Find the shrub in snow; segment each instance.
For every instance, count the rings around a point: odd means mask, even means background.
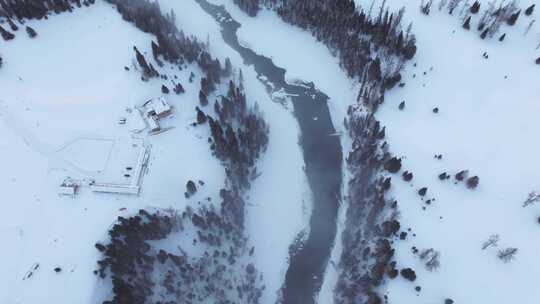
[[[433,108],[432,112],[433,110],[433,113],[437,114],[439,112],[439,108],[438,107],[434,107],[436,108]]]
[[[191,180],[189,180],[186,185],[186,191],[185,195],[187,199],[188,198],[194,194],[196,193],[197,189],[196,184]]]
[[[446,300],[445,298],[444,304],[454,304],[454,301],[451,299],[447,298]]]
[[[425,266],[428,271],[432,271],[436,270],[440,267],[440,263],[439,259],[440,257],[440,253],[432,248],[428,249],[426,249],[422,251],[419,255],[420,260],[424,261]]]
[[[402,175],[403,179],[408,182],[412,180],[413,178],[413,173],[408,171],[405,171]]]
[[[517,253],[518,249],[516,248],[509,247],[501,250],[499,250],[497,255],[499,259],[506,263],[512,261]]]
[[[529,192],[527,200],[524,201],[523,206],[523,207],[527,207],[529,205],[533,204],[538,201],[540,200],[540,194],[535,191]]]
[[[479,178],[478,176],[474,176],[469,178],[468,177],[466,184],[467,184],[467,188],[471,189],[475,189],[478,186],[479,182]]]
[[[162,84],[161,91],[163,94],[169,94],[170,91],[169,90],[167,86],[163,85]]]
[[[438,178],[442,181],[447,179],[451,177],[445,172],[444,172],[440,174],[439,173]]]
[[[535,63],[540,65],[540,57],[538,57],[535,62],[537,62]]]
[[[464,29],[468,30],[470,29],[470,25],[471,17],[469,16],[464,23],[463,26]]]
[[[179,83],[175,84],[173,91],[178,95],[181,94],[185,93],[185,91],[182,85],[180,84],[182,83]]]
[[[399,158],[393,157],[391,158],[385,162],[384,167],[384,169],[390,172],[391,173],[397,173],[401,168],[401,159]]]
[[[37,35],[36,31],[32,28],[28,26],[26,26],[26,31],[29,37],[31,38],[35,38]]]
[[[499,38],[500,43],[501,42],[504,41],[505,37],[506,37],[506,33],[502,34]]]
[[[418,194],[423,197],[424,196],[426,195],[428,189],[426,188],[428,187],[422,187],[424,188],[420,188],[418,191]]]
[[[402,101],[399,105],[399,110],[403,110],[405,107],[405,101]]]
[[[493,235],[491,235],[487,240],[483,242],[482,246],[482,250],[484,250],[490,247],[494,247],[497,246],[499,239],[500,241],[500,236],[497,234]]]
[[[401,270],[400,273],[404,278],[412,282],[416,280],[416,274],[414,270],[410,268],[405,268]]]
[[[463,170],[459,172],[455,175],[455,179],[458,181],[462,181],[466,178],[468,174],[468,170]]]

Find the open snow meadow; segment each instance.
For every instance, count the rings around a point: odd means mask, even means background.
[[[540,165],[538,161],[540,124],[540,52],[539,1],[523,0],[0,0],[0,181],[2,216],[0,223],[0,304],[84,303],[147,304],[197,303],[278,304],[408,304],[537,303],[540,296],[535,279],[540,276]]]

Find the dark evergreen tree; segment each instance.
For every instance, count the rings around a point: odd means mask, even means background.
[[[470,29],[470,25],[471,17],[469,16],[464,23],[463,26],[464,29],[468,30]]]
[[[481,39],[485,39],[486,38],[489,31],[489,28],[486,28],[481,34],[481,36],[480,34]]]
[[[532,4],[532,5],[528,7],[525,11],[525,15],[529,16],[533,13],[535,6],[535,4]]]
[[[204,106],[208,105],[208,99],[206,95],[203,91],[204,90],[200,90],[199,93],[199,102],[201,106],[206,107]]]
[[[15,38],[15,35],[10,32],[6,30],[1,26],[0,27],[0,34],[5,41],[7,41],[11,40]]]
[[[17,31],[18,29],[17,25],[10,19],[8,18],[7,20],[10,27],[12,31]]]
[[[31,38],[35,38],[37,35],[36,31],[32,28],[30,26],[26,26],[26,31],[29,37]]]
[[[169,94],[170,91],[169,90],[167,86],[163,85],[162,84],[161,91],[163,94]]]
[[[470,12],[473,14],[475,14],[479,12],[480,8],[480,3],[477,1],[476,0],[470,8]]]
[[[507,21],[507,24],[511,26],[513,26],[516,22],[521,12],[520,10],[516,12],[511,15],[510,16]]]

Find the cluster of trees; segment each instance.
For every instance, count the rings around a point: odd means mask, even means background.
[[[395,262],[391,262],[395,251],[391,247],[390,239],[397,235],[400,229],[400,223],[396,220],[397,212],[397,202],[385,199],[385,192],[390,188],[391,179],[377,174],[386,166],[386,170],[397,172],[401,166],[399,159],[390,157],[386,143],[382,143],[384,136],[384,130],[372,114],[359,115],[361,105],[356,104],[349,107],[349,117],[346,121],[346,125],[349,135],[353,141],[352,148],[346,160],[348,169],[353,175],[349,181],[348,206],[346,217],[346,223],[342,236],[343,251],[340,260],[340,274],[335,291],[335,303],[381,303],[382,299],[375,290],[382,282],[386,274],[394,278],[396,274]]]
[[[230,62],[223,67],[218,59],[213,59],[206,50],[207,46],[193,37],[186,36],[183,31],[179,30],[176,25],[176,16],[174,11],[163,15],[158,1],[142,0],[106,0],[110,3],[114,4],[124,20],[131,22],[138,28],[144,32],[154,34],[158,40],[152,43],[152,54],[158,65],[162,65],[161,58],[170,63],[180,65],[196,62],[206,75],[207,88],[211,91],[215,89],[215,84],[220,83],[220,78],[227,74],[228,69],[230,69]],[[143,73],[148,74],[148,70],[143,67]],[[155,73],[150,71],[151,75]]]
[[[214,111],[218,117],[207,116],[211,132],[211,148],[215,156],[222,161],[226,169],[226,173],[232,189],[237,188],[241,190],[248,189],[250,185],[250,181],[257,175],[256,161],[266,149],[268,142],[268,138],[269,130],[267,125],[258,109],[257,105],[250,107],[246,105],[246,97],[242,89],[230,80],[228,92],[226,96],[221,96],[221,100],[216,100],[214,104]]]
[[[407,30],[403,30],[401,23],[404,10],[394,13],[390,12],[383,4],[375,16],[371,16],[371,11],[366,11],[361,7],[356,7],[355,2],[351,0],[341,0],[337,1],[321,0],[312,1],[306,0],[287,1],[275,0],[268,0],[274,2],[277,12],[284,21],[310,31],[316,38],[326,44],[340,59],[342,65],[351,77],[362,77],[364,67],[377,57],[384,57],[396,54],[398,58],[409,59],[413,57],[416,51],[415,38],[410,31],[410,25]],[[372,53],[376,54],[374,59]]]
[[[172,211],[159,211],[152,213],[141,210],[138,215],[127,219],[120,217],[109,233],[110,241],[107,245],[96,244],[96,248],[103,253],[103,259],[98,262],[99,269],[95,272],[103,278],[110,274],[113,286],[113,299],[105,303],[236,303],[258,304],[263,291],[262,276],[247,257],[254,255],[254,247],[250,247],[244,230],[245,212],[246,204],[243,195],[249,187],[249,182],[255,173],[256,160],[266,148],[268,141],[268,127],[256,107],[248,107],[244,92],[231,81],[227,94],[214,104],[214,108],[217,118],[208,117],[212,134],[211,142],[214,153],[224,164],[227,174],[226,188],[220,190],[221,203],[218,211],[212,206],[203,205],[196,210],[189,207],[180,215]],[[202,256],[196,257],[190,256],[180,246],[177,253],[155,248],[156,240],[172,242],[166,238],[173,233],[194,231],[196,236],[192,245],[202,247]],[[195,182],[189,182],[186,186],[189,193],[197,191]]]
[[[242,262],[241,257],[246,254],[253,255],[253,249],[248,250],[246,244],[247,239],[212,207],[203,206],[196,211],[189,207],[181,214],[170,211],[156,211],[151,213],[141,209],[136,216],[128,218],[119,217],[117,222],[109,232],[110,242],[105,245],[98,243],[94,246],[105,256],[98,262],[99,268],[96,272],[103,279],[110,273],[113,286],[113,298],[103,303],[209,303],[257,303],[262,294],[261,276],[251,263]],[[202,247],[203,254],[199,257],[191,257],[178,245],[178,251],[172,252],[156,248],[156,241],[173,242],[167,237],[174,233],[185,233],[189,230],[196,230],[193,246]]]
[[[482,5],[479,1],[474,1],[471,5],[469,1],[461,0],[439,0],[438,7],[439,11],[446,10],[450,15],[454,15],[457,11],[462,21],[462,27],[468,31],[473,27],[471,23],[475,15],[480,14],[476,29],[479,32],[482,39],[491,38],[500,31],[501,25],[505,25],[511,26],[515,25],[522,12],[526,16],[530,16],[533,12],[535,8],[534,4],[523,10],[519,6],[517,0],[506,0],[502,1],[498,4],[491,2],[486,4],[487,7],[481,13]],[[422,13],[429,15],[434,1],[430,0],[426,2],[422,1],[420,7]],[[503,33],[499,38],[500,42],[504,40],[507,35]],[[534,22],[533,20],[529,25],[529,30]]]
[[[159,213],[151,214],[141,209],[138,215],[128,218],[119,217],[117,223],[109,230],[110,244],[104,245],[99,243],[95,244],[96,249],[103,253],[103,259],[98,262],[99,269],[94,272],[104,279],[109,272],[113,286],[113,299],[103,303],[144,303],[153,293],[153,283],[151,274],[154,268],[155,258],[151,247],[147,241],[164,239],[172,231],[173,223],[170,216],[164,215]]]
[[[39,19],[46,18],[49,13],[53,12],[58,14],[67,11],[71,12],[73,10],[74,6],[81,7],[82,5],[87,6],[94,4],[95,0],[21,0],[0,0],[0,17],[11,19],[16,19],[20,20],[27,19]]]

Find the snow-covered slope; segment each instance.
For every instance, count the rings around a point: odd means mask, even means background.
[[[459,16],[451,16],[434,8],[429,16],[421,15],[417,1],[390,1],[389,6],[406,7],[405,20],[412,21],[419,51],[404,73],[405,87],[392,90],[376,116],[387,128],[387,139],[396,155],[404,157],[404,169],[414,172],[413,183],[406,183],[398,176],[393,177],[394,187],[391,193],[400,203],[402,229],[413,228],[406,241],[396,242],[398,264],[413,265],[420,277],[413,285],[400,277],[388,285],[389,300],[394,303],[442,303],[447,297],[459,303],[536,303],[539,296],[533,279],[540,273],[540,265],[534,262],[539,249],[538,206],[521,207],[529,193],[539,187],[540,174],[537,156],[540,146],[535,138],[540,128],[538,121],[540,70],[534,61],[538,55],[538,29],[533,27],[527,36],[523,34],[530,21],[536,18],[537,12],[528,18],[522,14],[514,27],[502,26],[500,33],[490,40],[481,40],[479,32],[463,30]],[[411,246],[421,249],[432,248],[439,250],[441,267],[435,272],[426,271],[419,259],[412,254]],[[464,183],[454,184],[453,175],[462,170],[469,170],[470,176],[478,175],[480,179],[478,189],[468,190]],[[517,247],[518,252],[514,261],[504,264],[497,256],[497,251],[506,247]],[[495,233],[500,235],[498,247],[481,250],[482,243]],[[428,187],[427,197],[422,201],[416,192],[420,187]],[[438,175],[445,172],[453,176],[450,180],[440,182]],[[506,38],[502,43],[495,39],[507,32]],[[397,109],[402,100],[406,105],[402,112]],[[436,199],[430,206],[424,202],[431,197]],[[421,293],[413,291],[416,284],[422,287]],[[443,154],[441,161],[433,157],[438,154]],[[521,3],[521,7],[525,8],[531,3]],[[432,110],[437,107],[440,113],[435,114]],[[482,56],[485,51],[489,55],[487,59]]]
[[[538,166],[535,162],[538,146],[535,135],[540,128],[536,118],[538,111],[538,67],[534,62],[538,55],[538,30],[533,26],[525,36],[525,31],[537,13],[529,17],[522,14],[514,27],[504,25],[493,39],[482,40],[476,30],[467,31],[461,27],[460,7],[452,17],[445,11],[438,11],[436,2],[429,17],[420,12],[420,1],[392,1],[385,3],[396,10],[405,7],[405,23],[412,22],[417,41],[418,52],[403,74],[406,87],[391,90],[376,116],[387,129],[387,139],[393,153],[403,157],[404,169],[414,172],[413,183],[405,183],[399,175],[393,176],[393,189],[390,194],[400,202],[402,230],[408,232],[408,240],[395,242],[398,267],[413,267],[418,275],[417,282],[411,283],[400,277],[391,281],[386,288],[390,303],[443,303],[445,299],[452,299],[458,303],[488,302],[493,303],[534,303],[536,298],[533,279],[540,271],[532,261],[537,250],[538,207],[523,208],[522,204],[530,192],[538,188]],[[239,33],[244,44],[270,57],[282,66],[287,67],[288,77],[314,80],[331,98],[330,103],[337,128],[343,119],[346,106],[354,101],[354,89],[328,50],[308,33],[285,24],[272,12],[263,9],[255,19],[243,13],[230,1],[213,1],[223,4],[243,24]],[[424,265],[412,251],[413,245],[420,250],[431,248],[439,250],[441,267],[433,272],[425,270]],[[479,175],[480,183],[477,189],[469,190],[464,183],[454,184],[454,174],[467,169],[470,176]],[[516,260],[504,264],[497,256],[498,250],[509,247],[519,248]],[[330,266],[319,302],[331,302],[332,270]],[[495,233],[500,235],[498,247],[482,250],[482,243]],[[416,192],[423,187],[428,187],[427,197],[422,200]],[[438,175],[445,172],[452,176],[451,180],[440,181]],[[372,1],[356,1],[368,9]],[[471,20],[475,28],[482,11]],[[406,105],[402,112],[397,109],[402,100]],[[504,32],[507,36],[502,43],[497,39]],[[377,10],[383,1],[376,1],[373,8]],[[533,3],[520,3],[524,9]],[[433,157],[439,154],[443,155],[441,161]],[[424,202],[436,198],[429,206]],[[486,8],[488,1],[483,1],[482,9]],[[414,291],[416,286],[422,287],[420,292]],[[268,33],[261,38],[260,31]]]
[[[150,42],[155,38],[123,20],[114,7],[100,0],[93,5],[37,21],[26,21],[39,35],[29,39],[21,26],[14,41],[0,41],[3,64],[0,70],[0,176],[3,218],[0,222],[0,236],[4,245],[0,255],[0,303],[97,303],[107,299],[110,287],[93,274],[100,255],[93,244],[103,240],[118,216],[130,216],[141,208],[170,208],[181,211],[208,197],[217,202],[226,177],[221,164],[210,153],[207,128],[191,126],[196,119],[201,72],[194,64],[181,71],[167,64],[157,69],[170,80],[155,78],[143,83],[135,61],[134,45],[152,61]],[[483,0],[480,13],[472,16],[470,32],[462,28],[461,7],[451,16],[435,2],[428,17],[420,12],[420,0],[394,0],[384,2],[395,10],[405,6],[404,22],[412,22],[418,50],[402,74],[404,86],[389,91],[375,116],[386,128],[386,139],[393,154],[402,158],[403,169],[393,176],[389,195],[399,201],[401,231],[408,233],[405,240],[394,239],[397,268],[412,267],[418,277],[413,283],[400,276],[379,287],[390,303],[443,303],[450,298],[456,303],[536,303],[540,295],[534,280],[540,273],[540,265],[534,262],[540,249],[539,205],[521,206],[531,191],[540,190],[540,165],[537,161],[539,123],[540,66],[536,64],[539,29],[534,24],[526,35],[528,24],[538,16],[537,10],[530,16],[521,15],[514,27],[504,25],[492,39],[482,39],[475,27],[489,0]],[[290,109],[292,105],[274,103],[253,69],[223,41],[218,24],[193,1],[159,0],[163,12],[175,11],[178,28],[209,44],[209,52],[223,63],[228,56],[234,67],[242,69],[248,102],[257,102],[270,128],[268,151],[257,164],[260,174],[249,191],[245,230],[256,248],[255,267],[264,274],[265,289],[260,303],[275,303],[288,266],[289,248],[298,233],[307,228],[311,203],[299,141],[299,129]],[[242,26],[237,33],[242,44],[272,59],[276,65],[287,69],[286,79],[310,81],[330,97],[329,108],[345,154],[352,149],[343,124],[348,106],[357,102],[358,80],[349,79],[335,56],[309,33],[285,23],[272,11],[263,9],[255,18],[246,16],[231,0],[209,0],[223,5]],[[141,123],[129,109],[161,94],[161,85],[171,86],[173,77],[185,87],[186,94],[165,96],[176,111],[164,121],[169,131],[153,136],[138,134],[151,148],[150,160],[140,196],[96,194],[85,188],[74,198],[57,195],[58,186],[66,176],[97,175],[119,164],[115,160],[129,157],[132,131]],[[339,234],[344,224],[343,213],[338,222],[338,234],[318,303],[333,303],[341,245]],[[412,249],[434,249],[440,253],[440,267],[430,272]],[[455,182],[454,175],[463,169],[480,178],[478,188],[468,189],[465,182]],[[192,199],[183,197],[187,180],[205,181]],[[515,258],[507,263],[497,257],[500,249],[518,248]],[[497,245],[482,249],[483,244],[492,234],[500,237]],[[405,169],[414,173],[413,182],[405,182],[400,175]],[[191,242],[190,234],[178,236],[177,242]],[[372,0],[354,0],[368,10]],[[427,186],[427,195],[422,199],[417,190]],[[529,0],[519,3],[523,9],[534,3]],[[439,180],[440,173],[449,173],[449,180]],[[372,8],[377,9],[384,1],[376,0]],[[503,42],[497,39],[503,32],[507,34]],[[191,71],[196,75],[193,82],[188,81]],[[127,124],[118,124],[120,118],[127,118]]]

